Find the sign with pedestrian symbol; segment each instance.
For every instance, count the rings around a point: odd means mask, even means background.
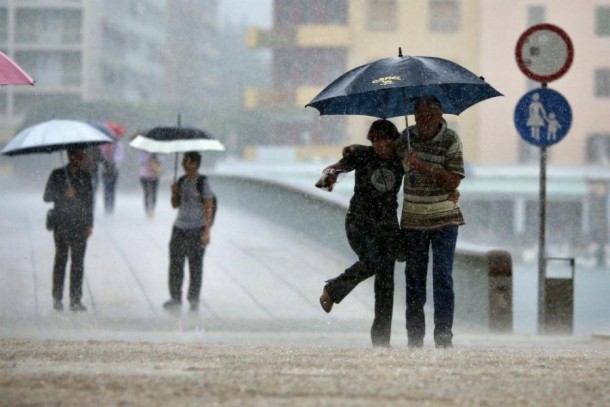
[[[552,145],[562,140],[569,131],[572,121],[572,111],[566,99],[559,93],[553,90],[545,88],[539,88],[526,93],[518,102],[514,114],[514,124],[521,137],[526,141],[537,146],[547,146]]]

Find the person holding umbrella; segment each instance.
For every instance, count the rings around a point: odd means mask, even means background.
[[[426,300],[426,281],[430,248],[433,256],[432,267],[434,312],[434,340],[437,348],[452,348],[454,305],[454,295],[452,275],[453,263],[459,227],[465,223],[458,204],[451,197],[451,191],[456,191],[465,175],[461,140],[457,133],[446,126],[440,101],[433,97],[421,97],[415,103],[415,125],[405,129],[397,147],[398,152],[403,158],[407,174],[404,181],[404,200],[401,223],[406,243],[406,323],[409,347],[416,348],[422,347],[425,334],[425,322],[424,307]]]
[[[85,157],[84,148],[72,148],[68,149],[68,165],[52,171],[46,185],[43,198],[44,202],[54,202],[53,219],[53,228],[55,247],[55,256],[53,269],[52,292],[55,310],[62,311],[64,306],[62,302],[67,262],[69,254],[71,258],[69,298],[71,311],[86,311],[86,307],[81,303],[84,272],[84,259],[88,237],[93,233],[93,193],[90,173],[83,168]]]
[[[401,225],[408,239],[406,272],[407,278],[407,327],[410,347],[422,347],[425,333],[424,306],[426,299],[426,279],[429,247],[433,252],[433,268],[435,316],[435,343],[438,348],[451,347],[454,304],[452,269],[458,228],[464,221],[458,206],[451,198],[451,191],[456,191],[464,175],[464,167],[461,142],[457,134],[448,128],[442,114],[459,114],[479,102],[502,95],[481,77],[452,61],[436,57],[403,55],[400,47],[398,57],[381,59],[352,69],[334,80],[306,105],[317,109],[321,115],[364,115],[382,118],[404,116],[406,123],[409,115],[415,114],[416,126],[408,126],[398,149],[408,173],[404,178],[404,202]]]
[[[191,311],[197,311],[199,306],[199,300],[203,274],[203,258],[206,246],[210,243],[210,233],[213,221],[213,202],[214,196],[210,188],[206,177],[200,174],[198,170],[201,163],[201,155],[196,152],[186,152],[183,156],[182,164],[185,174],[171,185],[171,207],[179,209],[172,231],[169,247],[170,260],[169,269],[169,287],[170,299],[162,305],[166,310],[176,310],[182,305],[182,287],[184,276],[184,261],[188,258],[190,274],[190,284],[187,296]]]

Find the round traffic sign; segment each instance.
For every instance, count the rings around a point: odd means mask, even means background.
[[[552,145],[560,141],[565,137],[569,130],[572,122],[572,110],[566,99],[559,92],[545,88],[539,88],[528,92],[518,101],[514,114],[514,123],[520,135],[525,141],[538,146],[547,146]]]
[[[564,75],[571,66],[574,56],[574,49],[571,41],[568,35],[560,28],[551,24],[538,24],[527,29],[519,38],[516,45],[515,54],[518,66],[525,75],[531,79],[540,82],[547,83],[557,79]]]

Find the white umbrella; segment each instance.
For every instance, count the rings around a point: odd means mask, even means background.
[[[88,147],[113,142],[113,139],[102,132],[93,126],[86,123],[74,120],[57,120],[53,119],[27,128],[18,133],[14,138],[10,140],[0,153],[0,154],[12,156],[39,153],[50,153],[56,151],[66,150],[71,147],[80,148]]]

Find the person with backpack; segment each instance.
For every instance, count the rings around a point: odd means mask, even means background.
[[[191,311],[197,311],[199,307],[199,301],[203,275],[203,259],[206,247],[210,244],[210,233],[213,222],[214,210],[214,195],[205,176],[199,173],[199,168],[201,161],[201,155],[196,152],[188,152],[183,155],[182,166],[186,174],[171,186],[171,206],[179,210],[173,226],[169,247],[169,287],[170,299],[162,305],[166,310],[178,310],[182,304],[182,290],[185,260],[189,259],[190,283],[186,298],[189,303]]]

